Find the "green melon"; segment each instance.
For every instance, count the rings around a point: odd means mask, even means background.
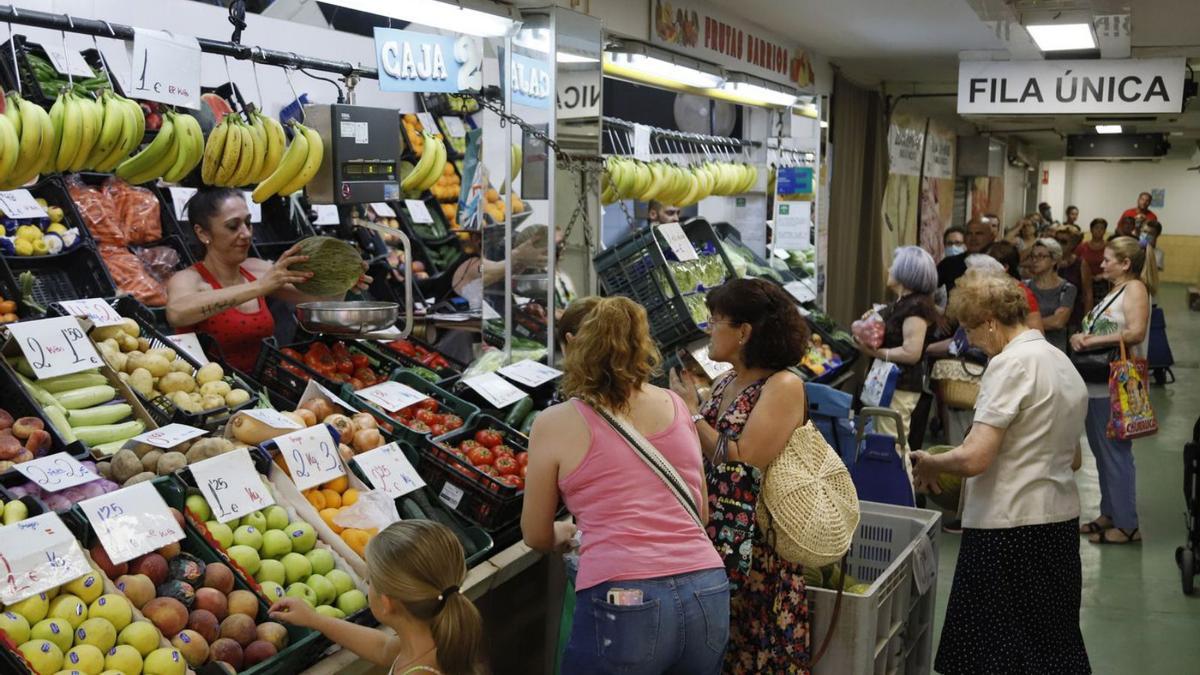
[[[353,288],[363,273],[361,255],[355,247],[347,242],[333,237],[313,236],[300,241],[301,255],[310,257],[307,261],[291,265],[289,269],[300,271],[310,271],[314,273],[313,277],[307,281],[296,285],[297,290],[303,293],[316,296],[340,296]]]
[[[938,477],[938,483],[941,491],[939,495],[930,493],[928,497],[936,504],[947,511],[958,512],[963,477],[943,472]],[[957,447],[952,445],[937,445],[925,449],[926,453],[933,455],[941,454]]]

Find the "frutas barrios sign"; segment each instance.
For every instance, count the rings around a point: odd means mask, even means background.
[[[1180,113],[1184,104],[1185,58],[1163,58],[1159,59],[1125,59],[1070,61],[1060,60],[1040,61],[962,62],[959,69],[957,111],[961,114],[1082,114],[1105,113]]]
[[[407,92],[454,92],[480,89],[482,85],[482,45],[479,39],[466,36],[447,36],[411,31],[376,27],[374,31],[380,88],[384,91]]]

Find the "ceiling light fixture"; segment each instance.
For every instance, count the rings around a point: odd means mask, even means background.
[[[623,70],[633,75],[647,76],[652,79],[661,80],[696,88],[718,88],[723,81],[720,75],[693,67],[647,54],[622,51],[607,51],[604,55],[606,70],[615,70],[619,76]]]
[[[405,0],[398,2],[391,0],[320,0],[324,3],[410,22],[421,26],[481,37],[503,37],[520,21],[515,10],[509,10],[509,15],[505,16],[464,6],[469,5],[500,8],[498,5],[459,0],[453,4],[436,0]]]
[[[1123,133],[1123,129],[1121,125],[1117,124],[1110,124],[1108,125],[1096,125],[1095,129],[1098,134],[1119,134]]]
[[[1024,27],[1042,52],[1082,50],[1094,49],[1098,46],[1091,23],[1048,23],[1027,25]]]
[[[513,37],[513,45],[546,54],[549,50],[549,30],[542,28],[529,29],[523,28]],[[556,63],[597,63],[599,59],[558,50],[556,54]]]
[[[725,82],[721,85],[720,89],[738,96],[768,104],[786,107],[796,105],[798,101],[798,96],[796,90],[769,81],[742,73],[734,72],[727,72]]]

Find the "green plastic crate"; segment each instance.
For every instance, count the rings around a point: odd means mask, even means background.
[[[437,401],[443,410],[461,417],[465,427],[481,412],[479,408],[454,394],[403,368],[396,368],[390,375],[389,380],[403,384]],[[393,426],[392,436],[412,446],[418,446],[424,443],[426,433],[413,430],[394,420],[382,409],[360,397],[347,386],[343,386],[342,395],[349,403],[372,414],[378,421]]]

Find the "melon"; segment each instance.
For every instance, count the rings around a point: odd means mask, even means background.
[[[313,236],[300,241],[300,254],[309,257],[307,261],[290,265],[289,270],[313,272],[313,276],[307,281],[296,285],[296,289],[303,293],[316,296],[340,296],[353,288],[363,273],[362,258],[357,249],[348,242],[333,237]]]
[[[962,481],[963,477],[943,472],[938,475],[938,484],[941,491],[940,494],[928,494],[929,498],[940,507],[951,512],[957,512],[960,500]],[[942,454],[956,447],[952,445],[937,445],[925,449],[926,452],[932,455]]]

